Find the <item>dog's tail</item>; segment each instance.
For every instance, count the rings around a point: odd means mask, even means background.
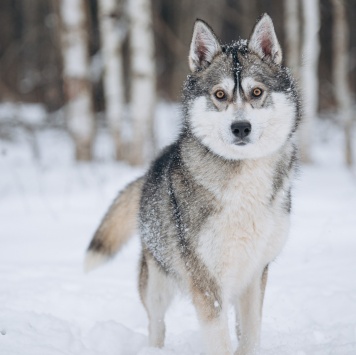
[[[90,271],[104,263],[114,256],[130,238],[134,233],[137,227],[137,222],[141,192],[144,180],[143,176],[128,185],[117,197],[112,204],[95,233],[88,247],[85,259],[84,266],[85,271]]]

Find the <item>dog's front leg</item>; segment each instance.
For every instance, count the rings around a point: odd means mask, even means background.
[[[232,355],[233,353],[228,326],[226,304],[221,299],[220,295],[217,295],[216,290],[212,290],[208,288],[204,290],[193,287],[192,290],[193,302],[195,306],[203,332],[204,339],[207,355]]]
[[[261,275],[255,278],[241,295],[237,303],[237,307],[236,311],[238,314],[240,335],[239,333],[239,346],[235,354],[236,355],[254,355],[259,353],[261,327],[262,309],[264,295],[267,279],[268,267],[266,267]]]

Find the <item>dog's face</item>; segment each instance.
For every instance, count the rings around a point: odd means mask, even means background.
[[[216,154],[226,159],[253,159],[268,155],[276,151],[284,144],[296,127],[297,117],[297,101],[293,83],[285,68],[280,65],[282,58],[281,50],[275,34],[272,22],[268,15],[264,15],[255,27],[248,43],[241,41],[229,46],[221,46],[211,29],[202,21],[198,20],[195,25],[190,51],[189,60],[192,75],[189,76],[184,89],[185,101],[187,108],[187,123],[192,133],[207,147]]]

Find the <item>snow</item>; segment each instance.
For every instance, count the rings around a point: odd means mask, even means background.
[[[26,103],[19,103],[7,102],[5,103],[1,103],[0,108],[0,123],[14,124],[14,122],[23,124],[35,127],[44,124],[46,119],[47,113],[44,105],[40,104]]]
[[[83,272],[84,252],[95,229],[117,191],[144,172],[103,158],[108,149],[107,142],[108,136],[103,134],[98,139],[96,149],[99,159],[93,163],[76,165],[71,161],[72,154],[70,140],[62,132],[48,130],[39,133],[40,161],[33,161],[26,140],[19,137],[16,143],[0,141],[0,242],[0,354],[12,355],[65,354],[96,355],[129,354],[150,355],[192,355],[203,354],[201,337],[194,309],[187,298],[177,298],[167,314],[167,336],[165,349],[152,349],[147,346],[147,317],[139,299],[137,288],[137,269],[139,253],[139,242],[137,237],[109,264],[89,274]],[[292,228],[288,244],[270,270],[265,299],[262,335],[262,354],[277,355],[328,354],[347,355],[356,354],[356,177],[343,167],[340,138],[331,127],[318,125],[318,138],[314,149],[315,165],[302,166],[300,177],[295,186]],[[229,317],[231,333],[233,337],[233,315],[231,310]]]

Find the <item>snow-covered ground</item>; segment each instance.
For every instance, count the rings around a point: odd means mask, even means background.
[[[100,158],[107,156],[108,146],[105,135],[100,138],[97,145],[98,160],[94,163],[75,165],[71,160],[71,143],[60,131],[47,131],[38,135],[41,156],[39,161],[34,161],[25,139],[19,137],[17,143],[0,142],[0,355],[114,355],[174,355],[186,355],[203,354],[201,338],[195,312],[188,299],[177,298],[167,315],[167,332],[166,347],[161,350],[147,348],[147,318],[139,299],[137,290],[138,238],[132,241],[114,261],[88,275],[84,274],[82,264],[85,249],[103,214],[118,190],[141,173],[143,169],[135,169]],[[262,354],[277,355],[356,354],[356,177],[343,167],[340,148],[327,126],[318,130],[318,134],[326,138],[316,140],[314,165],[302,168],[294,193],[293,223],[289,241],[284,251],[271,267],[265,300],[262,337]]]

